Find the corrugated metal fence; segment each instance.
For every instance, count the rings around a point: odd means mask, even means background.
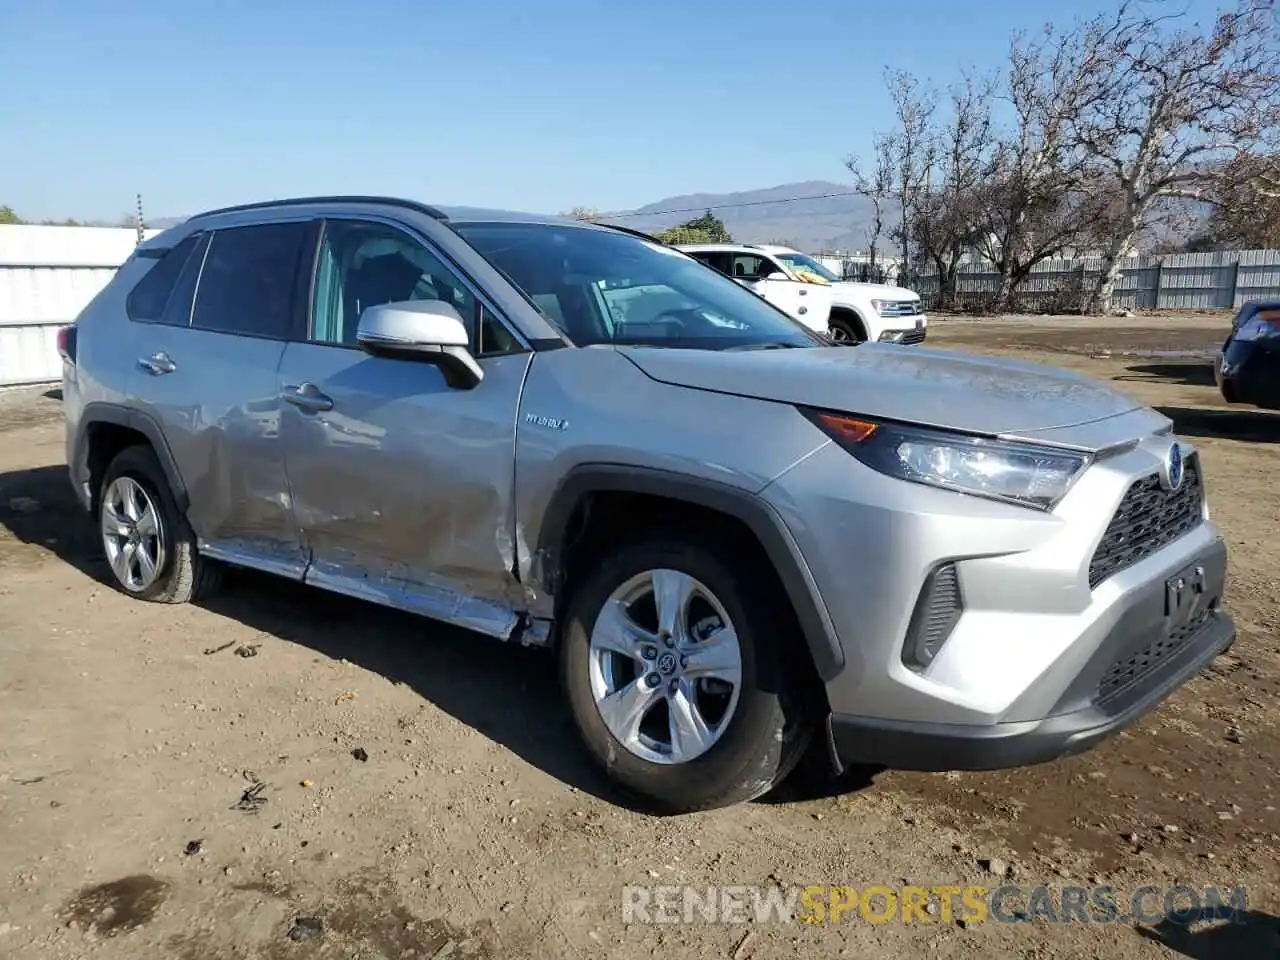
[[[1247,250],[1137,257],[1126,259],[1110,305],[1111,309],[1234,309],[1251,300],[1280,297],[1280,250]],[[1038,264],[1016,293],[1022,308],[1051,312],[1078,309],[1084,293],[1090,290],[1102,268],[1101,257],[1046,261]],[[988,263],[963,264],[957,278],[957,298],[961,306],[979,309],[996,298],[1000,285],[1000,276]],[[937,302],[939,287],[937,275],[926,272],[913,278],[911,284],[932,307]]]
[[[137,233],[132,229],[19,225],[4,225],[0,227],[0,386],[54,381],[61,377],[61,363],[56,350],[57,328],[74,320],[86,304],[105,286],[136,245]],[[146,231],[147,236],[155,235],[158,231]]]

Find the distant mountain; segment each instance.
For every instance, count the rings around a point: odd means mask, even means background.
[[[735,240],[754,243],[787,242],[808,251],[866,249],[868,238],[867,231],[872,219],[872,204],[867,198],[851,195],[851,185],[824,181],[806,181],[757,190],[729,193],[701,193],[670,197],[630,211],[620,211],[604,215],[602,219],[649,232],[665,229],[701,215],[708,208],[725,223]],[[879,240],[883,250],[889,243],[886,235]],[[886,216],[886,230],[896,219]]]
[[[865,198],[851,195],[851,185],[825,181],[806,181],[775,186],[770,188],[732,193],[697,193],[665,198],[631,211],[619,211],[604,215],[604,219],[645,231],[658,231],[699,216],[708,208],[725,223],[735,240],[758,243],[773,241],[789,243],[808,251],[866,249],[867,230],[871,220],[871,203]],[[185,221],[185,217],[147,218],[147,227],[166,228]],[[883,250],[891,243],[885,235],[879,240]],[[886,215],[886,230],[896,219]]]

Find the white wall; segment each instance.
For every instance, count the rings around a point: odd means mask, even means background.
[[[73,321],[86,304],[110,281],[116,269],[133,252],[137,237],[133,229],[22,225],[0,225],[0,385],[54,381],[61,378],[61,363],[56,350],[56,329]],[[147,230],[147,238],[161,231]]]

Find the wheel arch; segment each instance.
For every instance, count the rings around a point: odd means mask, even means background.
[[[179,510],[185,513],[189,505],[189,497],[171,450],[158,423],[148,414],[112,403],[94,402],[85,406],[79,421],[71,468],[74,483],[88,493],[87,507],[96,510],[100,482],[111,459],[122,449],[139,442],[149,444],[157,457]]]
[[[819,678],[824,682],[837,675],[845,661],[830,618],[811,573],[783,520],[767,502],[747,491],[724,484],[659,469],[615,464],[583,464],[572,469],[561,481],[548,502],[538,536],[534,579],[559,602],[566,585],[576,539],[591,521],[591,508],[603,498],[631,495],[662,506],[672,515],[687,518],[693,512],[711,522],[736,524],[750,536],[772,568],[792,608]],[[637,515],[633,523],[642,524],[645,518]]]
[[[871,329],[861,311],[852,306],[844,304],[833,304],[829,316],[829,323],[839,319],[845,319],[853,323],[860,332],[864,342],[870,340]]]

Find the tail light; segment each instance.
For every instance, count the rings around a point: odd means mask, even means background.
[[[60,328],[57,332],[57,350],[62,358],[72,363],[76,361],[76,328],[74,324]]]

